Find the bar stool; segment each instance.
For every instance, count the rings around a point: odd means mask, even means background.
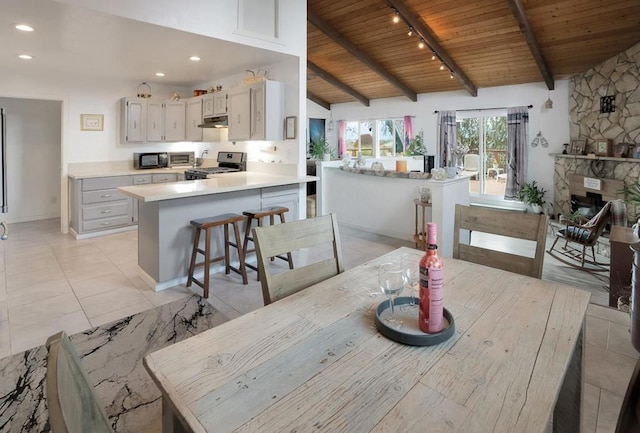
[[[221,260],[225,260],[225,274],[229,274],[231,270],[241,275],[243,280],[243,284],[248,284],[245,263],[245,256],[243,250],[240,246],[240,232],[238,223],[244,220],[244,216],[233,213],[229,213],[206,218],[198,219],[190,221],[190,224],[195,227],[194,243],[191,258],[187,283],[187,287],[190,287],[192,282],[194,282],[203,289],[203,297],[208,299],[210,276],[210,264]],[[224,255],[219,257],[211,258],[211,233],[212,229],[220,226],[224,226]],[[237,249],[239,258],[239,269],[230,265],[229,254],[229,247],[231,246]],[[204,282],[197,280],[194,276],[195,267],[204,266]],[[200,234],[203,229],[205,232],[205,246],[204,250],[199,248]],[[229,225],[233,226],[236,243],[231,242],[229,238]],[[197,253],[204,254],[204,261],[196,264]]]
[[[285,222],[285,213],[289,211],[288,207],[276,206],[265,208],[258,210],[243,211],[243,215],[248,217],[246,224],[243,247],[245,255],[250,252],[254,252],[256,249],[247,250],[249,241],[254,242],[253,238],[251,235],[252,222],[256,220],[259,227],[263,227],[263,218],[268,216],[270,225],[274,225],[275,221],[275,216],[279,215],[281,224]],[[280,255],[275,257],[288,262],[290,269],[294,269],[292,257],[291,253],[289,252],[286,257]],[[246,266],[258,272],[258,267],[246,262]],[[271,261],[275,261],[275,258],[271,256]],[[260,279],[259,274],[256,280]]]

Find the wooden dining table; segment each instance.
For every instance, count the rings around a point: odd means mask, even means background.
[[[163,432],[424,432],[579,432],[585,314],[591,294],[564,284],[545,281],[454,259],[445,259],[444,303],[455,319],[455,333],[448,340],[433,346],[408,346],[382,336],[374,325],[375,308],[386,299],[378,289],[377,270],[381,263],[399,260],[404,253],[420,259],[422,251],[402,247],[288,297],[144,357],[145,366],[163,394]]]

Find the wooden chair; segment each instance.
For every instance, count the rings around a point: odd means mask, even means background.
[[[253,232],[264,302],[267,305],[310,286],[340,273],[344,272],[344,267],[336,216],[332,214],[315,218],[289,222],[282,224],[254,228]],[[331,243],[334,257],[293,269],[288,269],[281,273],[272,274],[270,270],[270,257],[293,251]]]
[[[547,216],[506,210],[499,210],[485,207],[456,205],[455,213],[453,254],[454,258],[472,262],[541,279],[545,246],[547,223]],[[534,258],[490,249],[461,242],[460,230],[475,231],[532,241],[536,243]]]
[[[606,227],[609,222],[615,225],[626,225],[626,206],[622,200],[608,201],[599,212],[587,222],[583,224],[577,224],[567,220],[566,227],[556,232],[556,237],[551,247],[548,251],[549,254],[563,263],[589,271],[598,272],[608,271],[608,263],[602,263],[597,261],[595,255],[595,246]],[[556,245],[561,238],[565,241],[562,250],[555,249]],[[586,257],[587,247],[591,252],[591,259]],[[578,247],[572,245],[577,243]]]
[[[636,364],[636,365],[628,386],[618,418],[615,433],[640,433],[640,359]]]
[[[97,401],[93,388],[69,339],[63,331],[50,337],[46,343],[49,352],[48,355],[46,377],[46,391],[50,425],[52,433],[113,433],[107,415]]]

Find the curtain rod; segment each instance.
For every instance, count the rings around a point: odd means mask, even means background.
[[[453,110],[456,111],[480,111],[491,110],[504,109],[508,107],[494,107],[492,108],[485,108],[469,109]],[[530,109],[533,108],[533,105],[529,105],[526,107]],[[437,110],[432,113],[436,114],[440,112],[439,111]]]

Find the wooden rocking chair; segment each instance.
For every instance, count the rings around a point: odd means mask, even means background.
[[[580,269],[593,272],[601,272],[608,271],[609,263],[597,262],[595,255],[595,245],[609,222],[613,225],[619,225],[626,226],[626,208],[623,200],[614,200],[606,203],[604,207],[590,220],[583,224],[576,224],[567,220],[566,227],[560,230],[556,233],[556,237],[551,247],[547,252],[552,256],[562,262]],[[564,239],[565,243],[560,250],[553,250],[560,239]],[[587,247],[591,252],[591,259],[586,257]],[[577,248],[574,244],[578,244]]]

